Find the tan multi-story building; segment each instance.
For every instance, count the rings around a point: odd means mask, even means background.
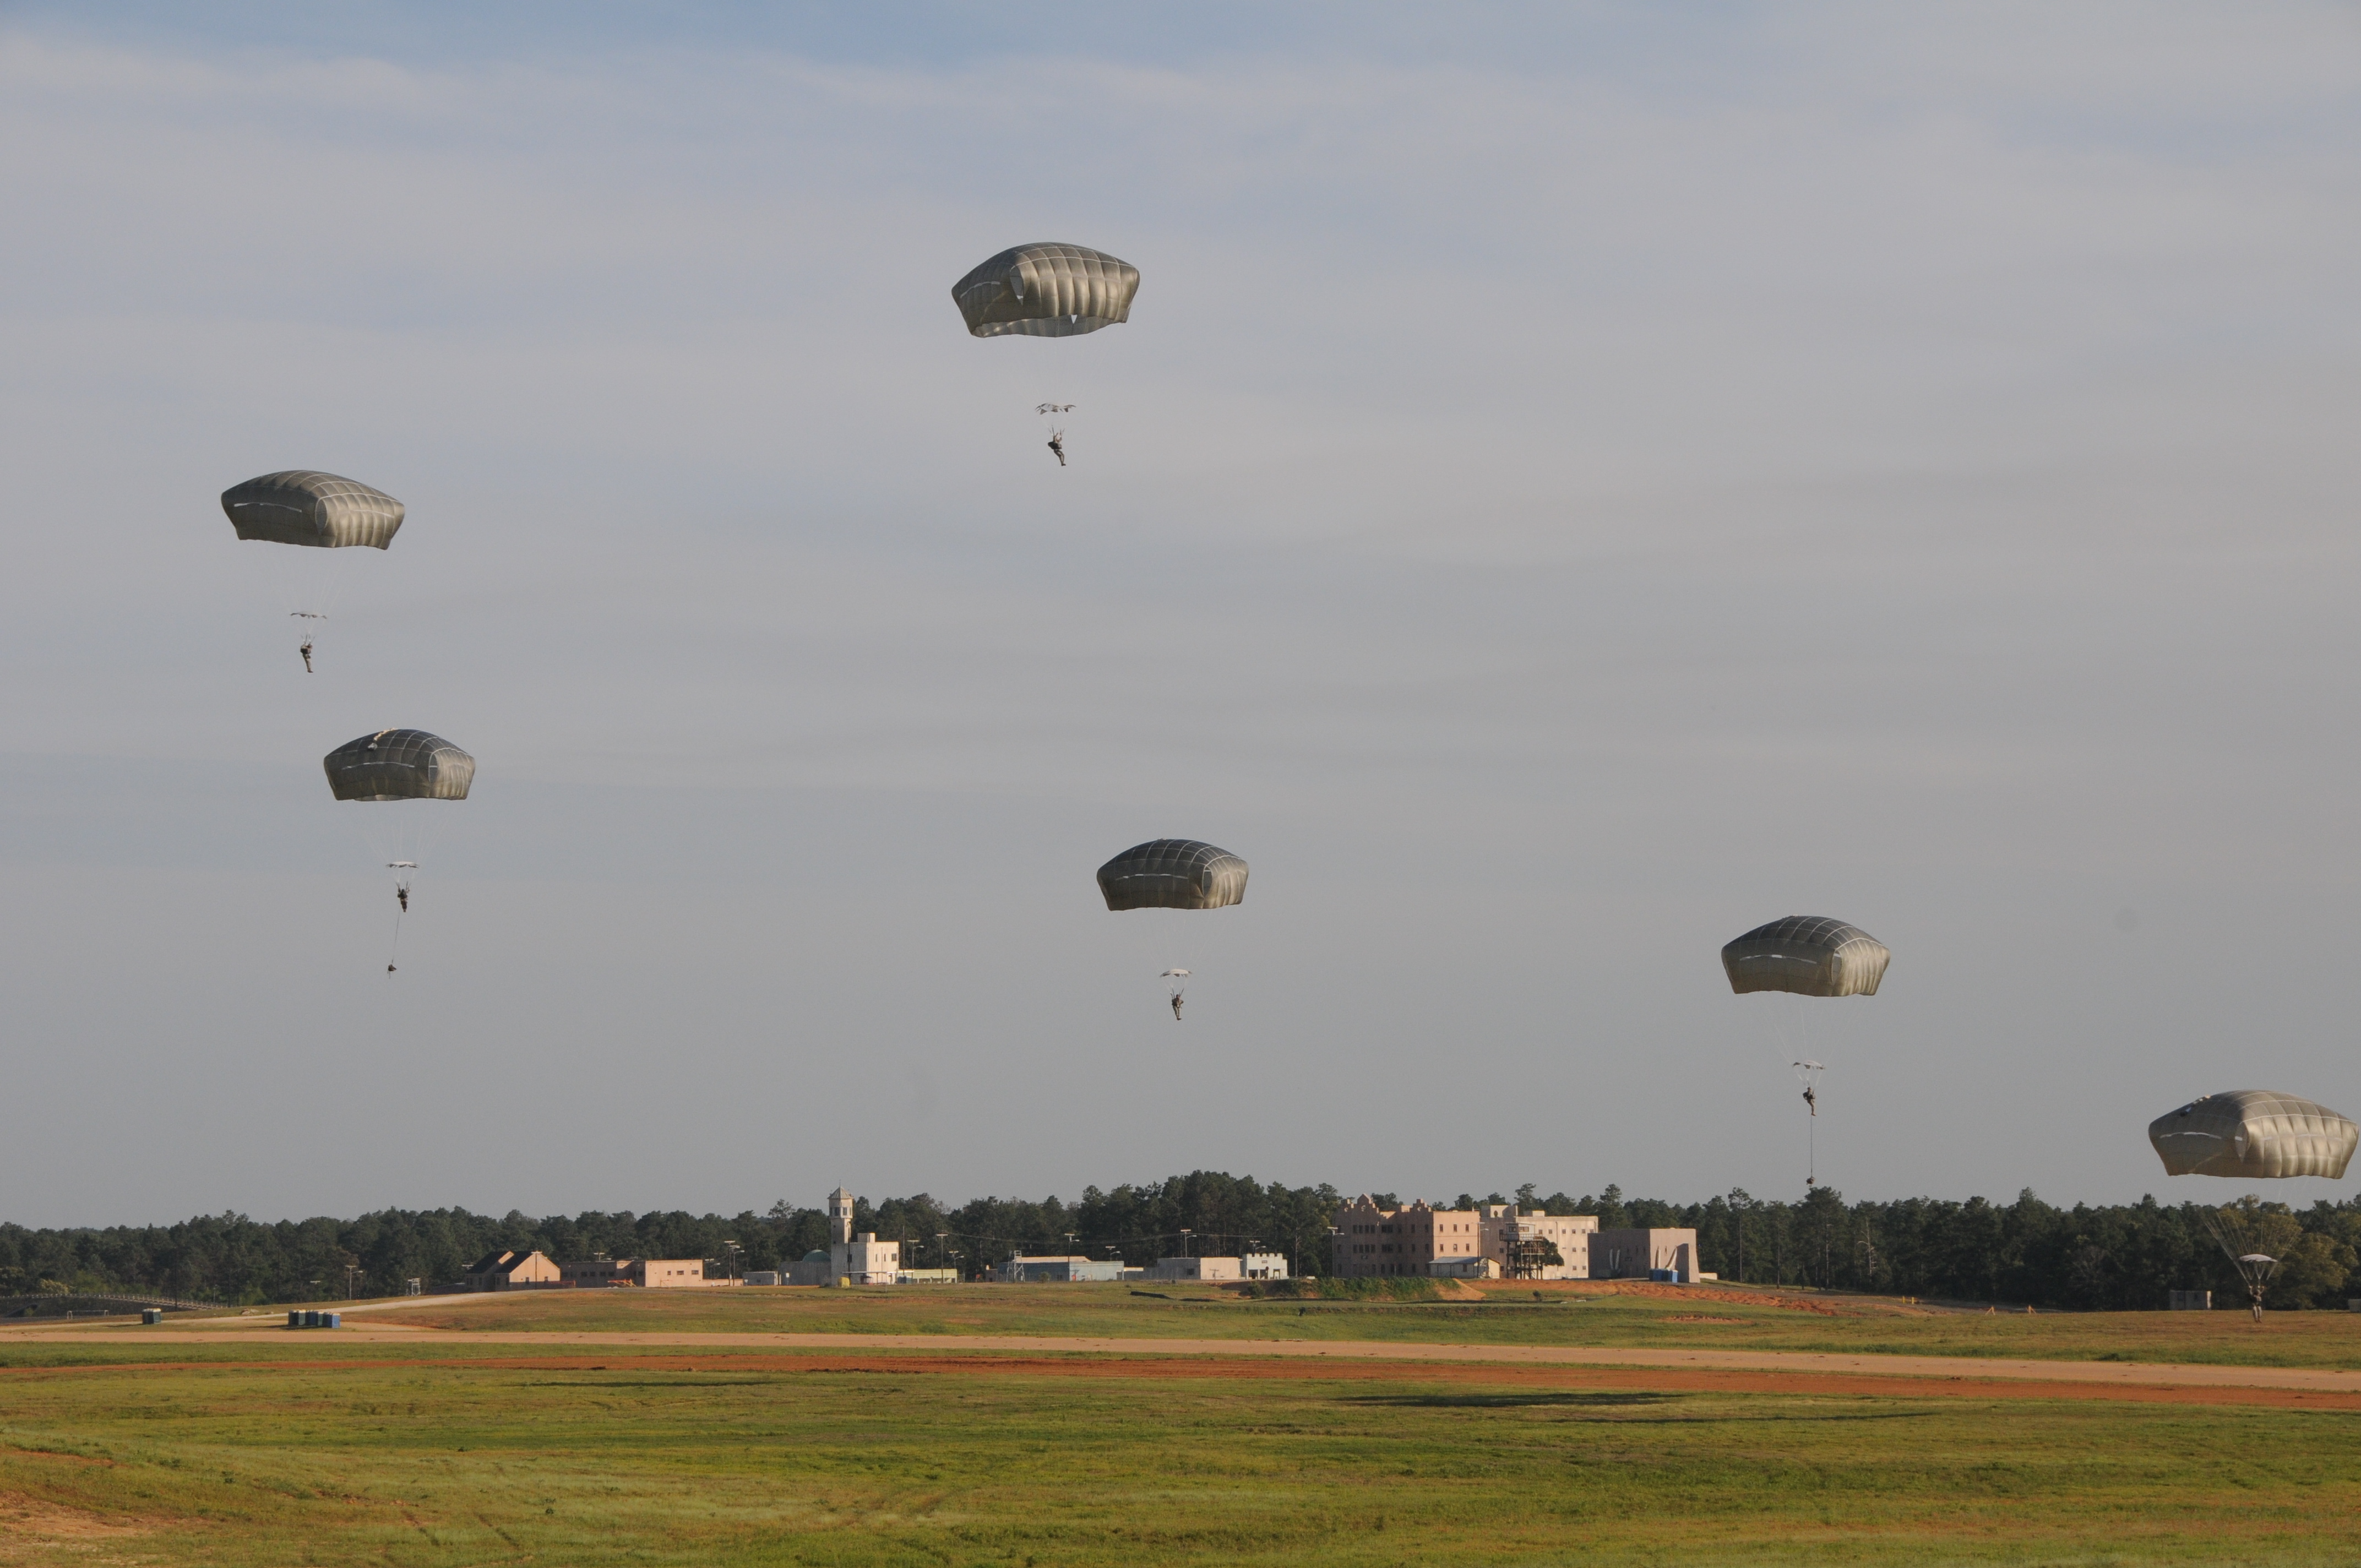
[[[1488,1204],[1481,1208],[1481,1255],[1500,1263],[1502,1277],[1549,1279],[1586,1278],[1590,1277],[1589,1237],[1598,1230],[1598,1217],[1589,1215],[1552,1215],[1537,1211],[1521,1213],[1514,1204]],[[1519,1245],[1545,1241],[1554,1245],[1561,1260],[1558,1264],[1534,1263],[1517,1256]]]
[[[1336,1212],[1334,1273],[1342,1277],[1429,1275],[1438,1261],[1456,1266],[1456,1260],[1483,1255],[1480,1217],[1477,1211],[1435,1210],[1420,1201],[1397,1210],[1382,1209],[1365,1193]]]
[[[1672,1282],[1693,1283],[1702,1277],[1697,1269],[1697,1237],[1694,1228],[1594,1230],[1587,1238],[1590,1278],[1643,1278],[1659,1276]]]

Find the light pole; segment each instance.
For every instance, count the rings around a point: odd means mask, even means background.
[[[1182,1227],[1180,1232],[1183,1239],[1184,1246],[1184,1257],[1192,1255],[1191,1237],[1194,1234],[1192,1229],[1188,1227]]]
[[[939,1267],[950,1255],[947,1246],[948,1233],[936,1233],[938,1244]]]
[[[737,1258],[741,1250],[741,1244],[734,1240],[725,1239],[721,1244],[727,1250],[727,1277],[734,1281],[740,1277]]]
[[[1068,1243],[1068,1255],[1071,1257],[1074,1254],[1074,1244],[1077,1238],[1078,1233],[1063,1233],[1064,1236]]]

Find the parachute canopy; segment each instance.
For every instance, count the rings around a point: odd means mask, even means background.
[[[2361,1137],[2361,1127],[2344,1116],[2309,1100],[2270,1091],[2243,1090],[2206,1095],[2151,1123],[2147,1135],[2169,1175],[2195,1174],[2223,1177],[2271,1179],[2310,1176],[2341,1179]]]
[[[1875,994],[1890,959],[1889,949],[1855,926],[1834,918],[1795,916],[1783,918],[1746,933],[1722,948],[1722,959],[1734,994],[1775,990],[1822,998]]]
[[[335,750],[323,762],[335,798],[346,801],[386,801],[413,799],[464,800],[468,794],[476,760],[452,743],[425,730],[394,728],[356,739]]]
[[[1013,334],[1053,337],[1083,334],[1126,320],[1141,278],[1137,269],[1118,258],[1087,247],[1060,243],[1038,243],[1004,250],[972,269],[953,287],[953,296],[972,334],[980,337]]]
[[[1096,877],[1111,912],[1142,908],[1212,909],[1242,903],[1248,874],[1248,863],[1233,854],[1202,841],[1166,839],[1134,846],[1100,867]]]
[[[224,491],[220,500],[239,538],[315,547],[368,546],[385,550],[406,516],[403,504],[390,496],[357,481],[317,471],[293,470],[261,476]]]

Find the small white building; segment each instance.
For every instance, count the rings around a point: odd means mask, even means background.
[[[1433,1259],[1427,1265],[1427,1272],[1433,1277],[1469,1279],[1497,1279],[1502,1277],[1502,1266],[1497,1259],[1484,1256],[1451,1256]]]
[[[1243,1277],[1242,1260],[1238,1257],[1168,1257],[1158,1260],[1148,1272],[1148,1278],[1163,1281],[1207,1281],[1237,1280]]]
[[[1245,1254],[1240,1260],[1243,1277],[1252,1280],[1282,1280],[1291,1277],[1285,1255],[1265,1252]]]

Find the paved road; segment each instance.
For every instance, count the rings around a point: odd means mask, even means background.
[[[2361,1395],[2361,1370],[1676,1348],[1523,1346],[1346,1341],[1319,1342],[989,1335],[457,1331],[364,1321],[335,1332],[302,1331],[306,1345],[334,1343],[528,1346],[549,1350],[597,1347],[757,1349],[802,1352],[897,1352],[926,1356],[969,1355],[978,1353],[1095,1356],[1269,1358],[1370,1362],[1664,1368],[1830,1376],[2065,1383],[2156,1387],[2273,1388]],[[195,1344],[251,1342],[256,1330],[284,1323],[281,1319],[214,1320],[205,1327],[0,1328],[0,1342],[37,1338],[40,1343]]]

